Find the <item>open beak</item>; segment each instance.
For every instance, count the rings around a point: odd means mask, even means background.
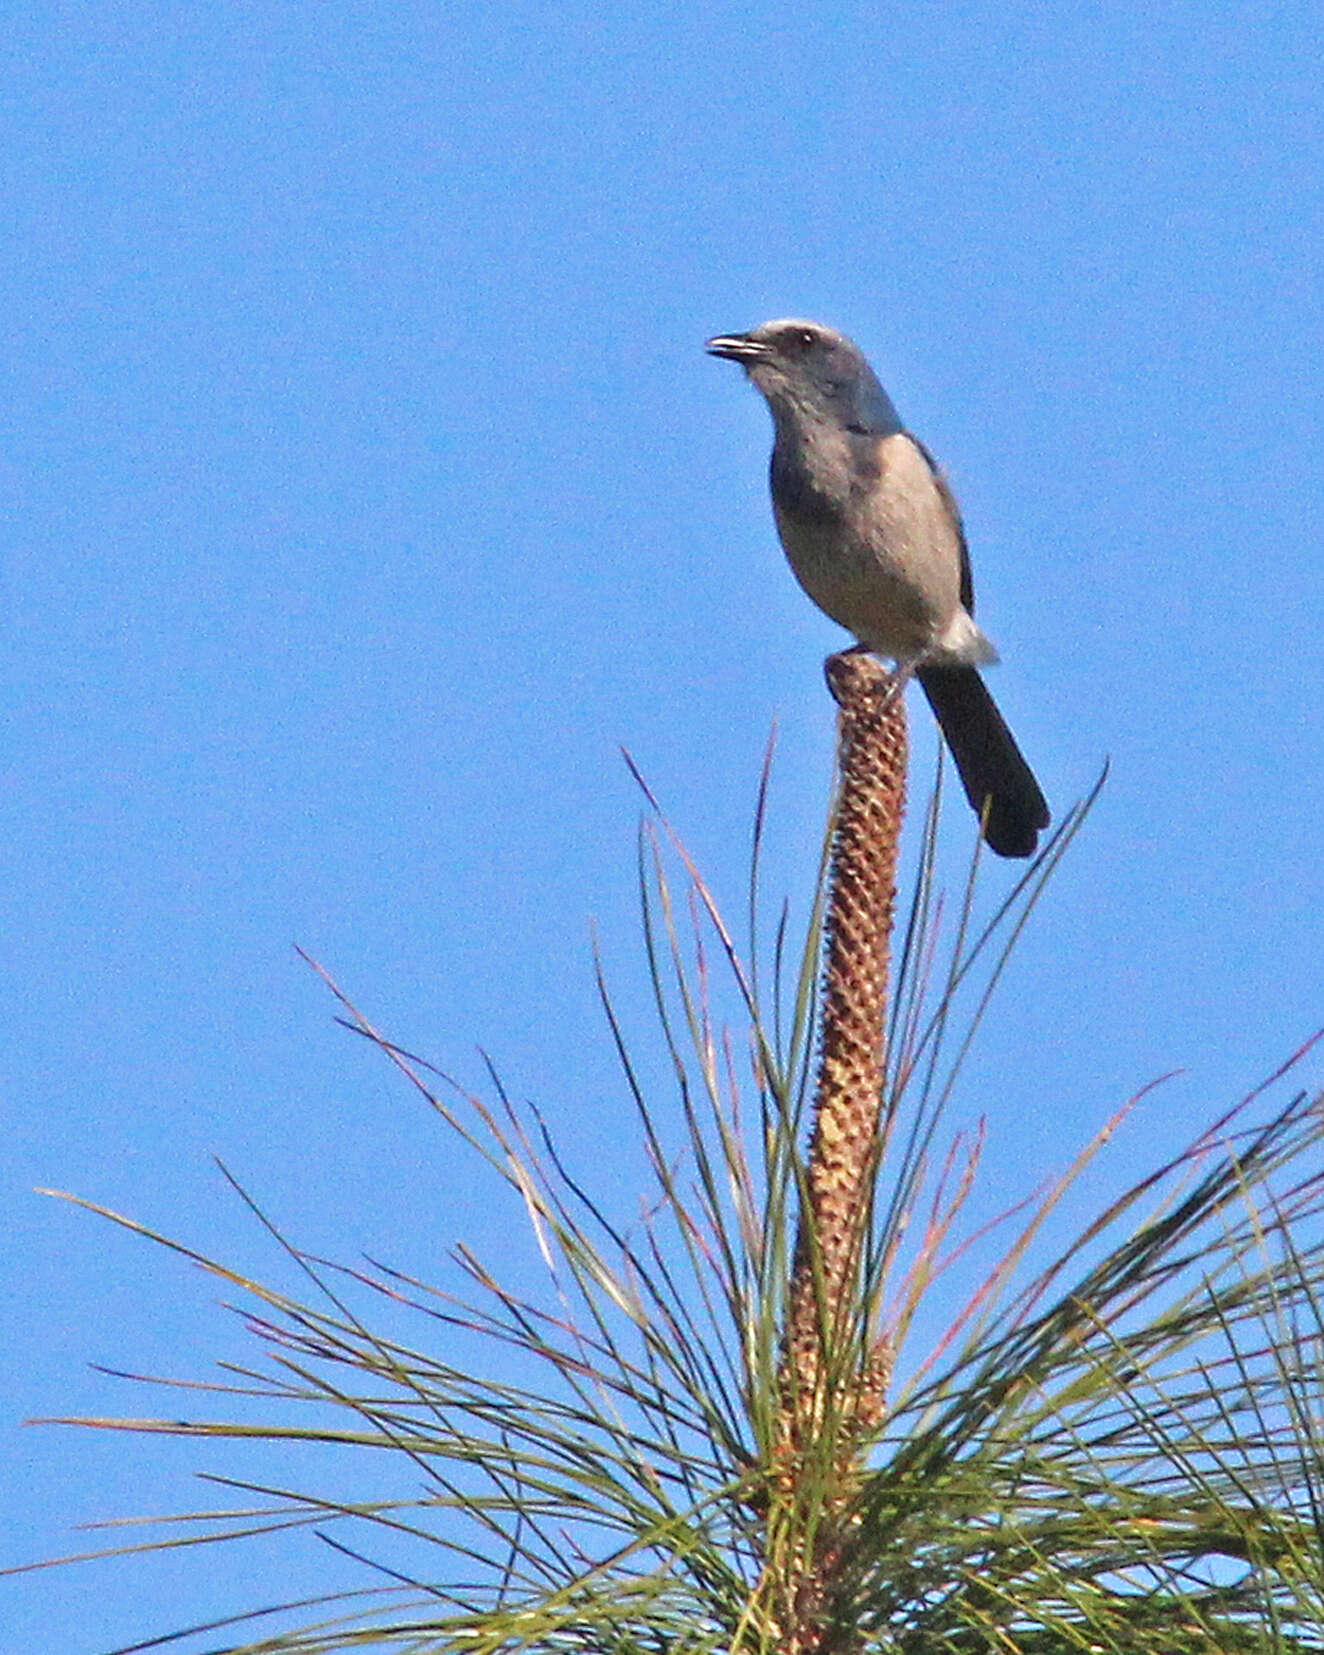
[[[767,346],[754,340],[747,334],[716,335],[705,342],[705,349],[710,354],[748,365],[767,353]]]

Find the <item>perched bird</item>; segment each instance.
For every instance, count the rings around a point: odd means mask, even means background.
[[[862,352],[844,335],[810,320],[786,319],[767,322],[747,333],[715,336],[706,343],[709,353],[739,362],[769,405],[776,430],[769,477],[779,537],[793,571],[807,594],[866,648],[896,662],[900,681],[918,677],[953,755],[967,797],[978,815],[987,810],[984,835],[993,851],[1005,857],[1029,857],[1050,818],[1043,794],[976,668],[997,660],[997,652],[973,620],[973,595],[967,546],[956,501],[929,453],[905,428]]]

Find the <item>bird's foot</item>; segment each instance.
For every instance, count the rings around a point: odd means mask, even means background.
[[[844,699],[870,693],[877,697],[881,708],[902,695],[913,672],[913,666],[900,664],[891,672],[873,651],[863,644],[857,644],[826,658],[824,670],[829,690],[839,705]]]

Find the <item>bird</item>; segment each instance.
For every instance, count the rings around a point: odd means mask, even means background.
[[[997,651],[975,622],[968,546],[956,499],[929,451],[907,430],[861,349],[845,335],[814,321],[783,317],[742,333],[719,334],[705,342],[708,353],[738,363],[768,403],[775,429],[769,479],[776,527],[791,569],[807,595],[865,649],[895,663],[899,687],[915,675],[931,706],[990,849],[1003,858],[1032,856],[1051,818],[1042,791],[977,669],[997,661]]]

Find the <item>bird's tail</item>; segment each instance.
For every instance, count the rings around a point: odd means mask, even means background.
[[[1004,857],[1028,857],[1035,852],[1039,831],[1047,826],[1051,817],[1039,786],[979,673],[971,666],[955,667],[923,667],[916,673],[950,748],[967,798],[978,815],[989,801],[985,837],[992,851]]]

